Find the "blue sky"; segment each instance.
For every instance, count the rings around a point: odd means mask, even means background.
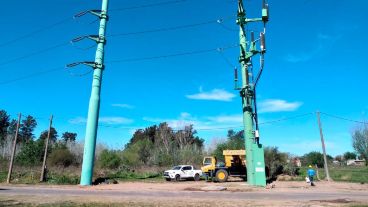
[[[175,129],[191,122],[208,145],[226,137],[226,128],[234,127],[238,131],[242,125],[240,96],[233,89],[233,65],[237,65],[238,48],[230,48],[223,51],[149,60],[114,62],[120,60],[168,55],[233,46],[238,43],[238,29],[235,23],[237,2],[230,0],[187,0],[179,3],[135,9],[120,9],[168,1],[150,0],[129,1],[121,0],[110,0],[111,13],[106,35],[136,32],[208,22],[214,22],[195,27],[162,32],[109,37],[106,49],[106,68],[104,72],[101,100],[100,123],[97,141],[119,149],[129,140],[133,130],[166,121]],[[265,59],[265,69],[257,90],[261,123],[313,112],[317,110],[355,120],[367,120],[368,98],[364,95],[367,88],[367,63],[365,59],[367,44],[363,38],[368,36],[366,24],[367,15],[364,10],[368,5],[366,0],[347,1],[288,0],[279,1],[269,0],[271,18],[266,31],[267,51]],[[94,60],[95,49],[81,50],[92,45],[88,40],[77,45],[68,44],[46,52],[16,61],[10,60],[67,42],[76,37],[96,33],[98,26],[97,22],[90,24],[95,18],[86,16],[78,20],[69,19],[59,25],[15,42],[2,44],[69,17],[83,10],[100,8],[101,1],[93,0],[38,0],[32,1],[16,0],[3,2],[3,15],[8,18],[1,18],[0,67],[2,74],[0,78],[0,108],[5,109],[15,118],[17,113],[30,114],[36,117],[39,124],[36,135],[47,128],[50,113],[55,116],[54,125],[59,132],[76,131],[80,140],[84,139],[86,117],[91,87],[91,74],[81,76],[88,68],[79,67],[70,72],[62,68],[67,64],[78,61]],[[313,150],[321,151],[318,128],[315,113],[298,118],[260,125],[261,141],[266,146],[278,146],[281,150],[300,155]],[[336,155],[352,149],[350,132],[356,127],[356,123],[321,115],[328,154]],[[248,17],[260,17],[261,0],[244,0]],[[4,82],[59,67],[60,70],[5,84]],[[258,32],[263,28],[259,25],[250,25],[249,29]]]

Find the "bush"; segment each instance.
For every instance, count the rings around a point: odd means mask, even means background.
[[[99,157],[99,163],[101,167],[101,168],[114,169],[118,168],[121,164],[122,161],[118,154],[118,152],[112,150],[108,150],[106,149],[102,151]]]
[[[302,156],[301,160],[303,165],[305,166],[312,165],[316,165],[320,168],[324,167],[324,161],[323,154],[319,152],[311,152]],[[331,156],[327,155],[327,158],[328,162],[332,162],[333,158]]]
[[[72,176],[62,175],[58,175],[54,174],[56,175],[50,175],[47,180],[48,183],[53,184],[73,184],[75,185],[80,183],[80,179],[79,176]]]
[[[74,157],[73,155],[68,149],[64,148],[60,148],[58,149],[54,149],[49,156],[48,161],[50,165],[57,166],[67,167],[73,164],[74,162]]]
[[[25,166],[31,166],[36,165],[42,163],[43,158],[44,154],[44,142],[43,140],[39,140],[35,141],[31,140],[22,145],[20,153],[16,156],[16,162]]]
[[[284,173],[284,166],[286,166],[287,165],[288,155],[285,153],[280,152],[277,147],[265,147],[264,151],[265,157],[265,163],[267,167],[268,165],[270,172],[269,177],[273,178],[278,177],[276,176]]]

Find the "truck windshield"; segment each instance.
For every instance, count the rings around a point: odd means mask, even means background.
[[[212,158],[205,158],[204,160],[204,164],[203,162],[204,166],[209,165],[213,164],[212,163]]]
[[[181,168],[181,166],[175,166],[171,169],[174,170],[180,170]]]

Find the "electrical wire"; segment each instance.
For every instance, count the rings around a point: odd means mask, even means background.
[[[166,1],[154,3],[147,4],[134,6],[130,7],[117,8],[115,9],[110,9],[109,12],[121,11],[137,9],[146,8],[154,7],[158,6],[162,6],[181,3],[188,1],[186,0],[173,0],[171,1]]]
[[[4,81],[0,82],[0,85],[4,85],[19,81],[35,77],[50,73],[58,71],[60,71],[65,68],[63,67],[56,67],[58,68],[49,69],[51,70],[46,70],[38,72],[31,74],[18,78]]]
[[[0,67],[6,65],[16,62],[20,60],[21,60],[37,55],[53,50],[67,45],[71,43],[68,42],[67,43],[63,43],[55,45],[51,47],[43,49],[27,54],[10,60],[0,63]],[[0,68],[0,70],[4,69],[5,68]]]
[[[33,36],[37,34],[53,28],[57,26],[61,25],[73,19],[70,17],[69,17],[62,20],[47,26],[43,27],[39,29],[23,35],[14,39],[8,41],[0,44],[0,47],[3,47],[12,44],[16,42]]]
[[[267,124],[271,124],[274,123],[288,120],[295,119],[311,115],[315,114],[311,112],[309,113],[303,114],[290,117],[283,118],[275,120],[264,122],[258,124],[260,125]]]
[[[214,52],[221,50],[223,50],[233,48],[238,46],[236,45],[231,45],[233,46],[229,46],[221,48],[217,48],[201,50],[192,51],[179,53],[164,55],[148,57],[138,58],[130,58],[118,60],[114,60],[106,61],[106,63],[113,63],[130,62],[143,61],[150,60],[168,58],[182,56],[184,56],[200,54]]]
[[[163,28],[154,29],[150,30],[140,31],[136,32],[122,33],[107,35],[107,37],[127,36],[132,35],[137,35],[151,33],[162,32],[178,30],[183,29],[197,27],[211,24],[215,24],[218,23],[218,20],[213,20],[205,22],[204,22],[192,24],[178,26]]]
[[[335,115],[327,114],[329,113],[320,112],[321,114],[334,118],[347,121],[353,122],[361,124],[368,124],[368,122],[360,121],[355,120],[342,117]]]

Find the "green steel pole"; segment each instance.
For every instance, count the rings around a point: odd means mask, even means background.
[[[249,81],[249,67],[251,63],[251,57],[256,54],[251,52],[247,52],[247,46],[246,31],[245,29],[247,22],[252,22],[261,21],[261,19],[246,19],[246,13],[244,9],[242,0],[239,0],[238,9],[238,18],[237,23],[239,24],[240,30],[239,36],[240,40],[240,58],[242,81],[242,85],[240,94],[242,99],[243,118],[244,130],[245,143],[246,155],[247,177],[247,182],[251,185],[262,186],[266,186],[265,166],[264,159],[264,151],[263,146],[256,141],[254,128],[253,115],[254,93],[254,87]]]
[[[95,150],[96,140],[98,125],[100,102],[100,96],[102,80],[102,74],[104,67],[104,57],[105,35],[106,27],[108,18],[107,15],[108,4],[108,0],[102,0],[102,7],[100,17],[100,23],[99,34],[100,40],[98,41],[95,59],[96,66],[94,68],[92,87],[91,95],[89,105],[88,116],[86,130],[85,142],[84,149],[83,160],[80,185],[91,185],[92,183],[93,172],[94,164]]]

